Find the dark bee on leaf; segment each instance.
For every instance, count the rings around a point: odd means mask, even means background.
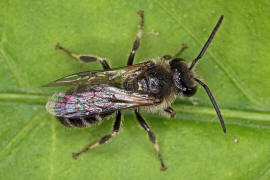
[[[116,113],[116,118],[114,123],[112,132],[95,142],[88,145],[79,152],[73,154],[73,158],[76,158],[83,153],[108,141],[118,133],[121,122],[121,110],[129,108],[133,110],[140,125],[146,130],[161,163],[161,170],[166,170],[155,136],[139,112],[140,107],[152,111],[162,111],[174,118],[175,112],[170,106],[177,96],[191,96],[195,94],[198,84],[203,86],[211,101],[216,111],[225,134],[226,128],[220,111],[212,94],[206,84],[197,78],[192,70],[196,64],[206,51],[219,27],[224,17],[221,16],[207,41],[198,56],[194,59],[190,65],[182,59],[178,58],[183,51],[188,46],[184,45],[174,56],[166,55],[161,58],[133,65],[133,62],[136,51],[139,47],[144,23],[144,15],[142,10],[138,12],[141,18],[141,22],[130,54],[127,62],[127,66],[115,69],[111,69],[109,65],[105,59],[97,56],[81,55],[74,54],[57,44],[56,48],[63,51],[80,62],[85,63],[97,61],[101,63],[103,71],[93,71],[81,72],[64,77],[44,86],[72,86],[68,91],[57,93],[50,99],[46,106],[47,111],[55,116],[63,125],[70,128],[79,128],[88,127],[103,120],[107,116]]]

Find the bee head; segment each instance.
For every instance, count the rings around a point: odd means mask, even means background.
[[[189,68],[187,64],[183,59],[179,58],[176,58],[171,61],[170,60],[170,65],[171,69],[173,72],[173,82],[177,89],[179,94],[183,94],[185,96],[192,96],[196,93],[197,89],[197,84],[195,80],[194,79],[194,74],[193,72],[189,70]]]
[[[208,86],[199,79],[195,77],[194,78],[194,74],[192,70],[195,66],[197,63],[202,57],[206,51],[219,27],[223,19],[223,14],[219,19],[210,36],[197,57],[193,60],[191,65],[188,67],[187,63],[182,59],[178,58],[174,58],[170,63],[171,70],[173,71],[173,80],[176,87],[179,92],[179,94],[182,94],[186,96],[191,96],[195,94],[197,88],[197,84],[199,84],[204,88],[210,99],[219,118],[221,125],[225,134],[226,130],[226,129],[224,121],[218,106]]]

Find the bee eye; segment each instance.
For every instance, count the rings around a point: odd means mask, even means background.
[[[192,88],[188,87],[184,88],[183,91],[184,96],[185,96],[189,97],[194,95],[195,94],[197,90],[197,86],[193,87],[190,87]]]
[[[174,72],[173,78],[175,85],[180,92],[182,92],[179,94],[183,94],[183,95],[188,97],[192,96],[196,93],[197,87],[198,86],[195,86],[193,78],[194,77],[192,72],[188,70],[188,66],[186,62],[183,59],[179,58],[174,58],[170,63],[171,68]]]

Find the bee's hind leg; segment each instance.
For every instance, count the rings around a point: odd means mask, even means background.
[[[139,110],[137,107],[135,110],[135,114],[138,121],[141,126],[147,131],[149,138],[152,143],[157,154],[161,164],[161,170],[164,171],[167,169],[165,165],[159,149],[159,147],[156,141],[156,138],[153,132],[152,132],[147,124],[141,115],[140,116]]]
[[[141,18],[141,22],[139,26],[135,41],[134,41],[131,53],[130,53],[127,64],[129,66],[133,64],[133,62],[135,55],[137,49],[139,48],[140,42],[142,35],[144,23],[144,13],[141,9],[138,13],[139,14]]]
[[[97,56],[89,55],[78,55],[74,54],[68,50],[64,48],[58,43],[55,48],[63,51],[70,56],[77,60],[81,63],[86,63],[90,62],[99,61],[101,64],[104,70],[106,70],[110,69],[110,67],[106,60],[103,58]]]
[[[87,151],[99,146],[100,146],[106,143],[107,142],[118,133],[120,127],[121,121],[121,112],[119,111],[117,111],[116,116],[115,123],[114,121],[113,129],[111,133],[102,137],[101,139],[96,142],[92,143],[88,145],[83,149],[79,152],[77,153],[73,153],[73,155],[72,155],[75,160],[79,155],[81,155],[83,153],[87,152]]]

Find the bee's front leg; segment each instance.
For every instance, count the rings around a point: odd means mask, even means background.
[[[174,118],[176,114],[174,110],[169,106],[170,107],[168,107],[165,109],[163,110],[167,113],[170,114],[171,118]]]
[[[110,69],[110,67],[106,60],[103,58],[93,55],[80,55],[74,54],[68,50],[64,48],[58,43],[56,46],[56,50],[57,49],[64,51],[65,53],[79,61],[81,63],[86,63],[90,62],[99,61],[101,64],[104,70],[106,70]]]
[[[180,56],[187,47],[187,45],[186,44],[182,44],[182,46],[180,50],[174,55],[173,56],[171,55],[165,55],[161,58],[164,60],[171,60]]]

